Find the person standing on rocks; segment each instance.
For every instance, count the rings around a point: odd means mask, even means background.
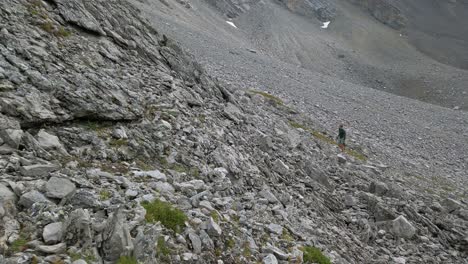
[[[345,146],[346,146],[345,142],[346,138],[346,131],[344,129],[342,123],[339,127],[339,131],[337,138],[337,143],[342,152],[346,151],[345,150]]]

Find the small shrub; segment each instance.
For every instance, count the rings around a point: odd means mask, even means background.
[[[219,216],[217,212],[215,211],[211,211],[210,215],[216,223],[219,223]]]
[[[271,102],[275,104],[276,105],[284,105],[284,103],[281,99],[270,94],[262,91],[251,90],[250,92],[253,94],[257,94],[262,96],[267,99]]]
[[[59,37],[67,37],[71,36],[71,32],[67,30],[63,27],[61,26],[55,33],[56,36]]]
[[[235,240],[232,238],[231,238],[225,242],[225,244],[226,248],[231,249],[235,247]]]
[[[50,21],[46,21],[48,22],[45,22],[40,25],[41,29],[42,29],[48,33],[53,34],[54,32],[54,26],[52,22]]]
[[[294,239],[287,229],[283,229],[283,232],[281,238],[282,239],[289,242],[293,242],[294,240]]]
[[[250,258],[252,255],[252,253],[248,243],[245,243],[243,248],[242,255],[246,258]]]
[[[118,148],[125,146],[129,145],[128,144],[128,140],[126,139],[111,139],[109,143],[110,146]]]
[[[157,245],[157,254],[160,256],[168,256],[170,254],[170,250],[167,246],[165,240],[163,236],[161,236],[158,238]]]
[[[19,252],[21,252],[27,249],[27,247],[26,245],[28,241],[24,235],[20,234],[20,237],[14,241],[13,242],[10,247],[10,251],[14,253]]]
[[[301,250],[303,251],[303,259],[304,263],[308,263],[327,264],[331,264],[331,262],[329,258],[324,255],[323,254],[318,248],[308,246],[304,246]]]
[[[137,167],[145,171],[150,171],[154,169],[154,166],[150,165],[148,161],[144,161],[140,159],[139,159],[135,161]]]
[[[135,257],[125,256],[121,256],[118,261],[117,264],[138,264],[138,262]]]
[[[99,194],[99,198],[101,201],[108,200],[112,195],[112,193],[110,191],[106,190],[101,190]]]
[[[171,204],[161,201],[158,199],[152,202],[142,202],[142,206],[146,209],[146,215],[145,217],[146,221],[152,223],[157,222],[161,222],[161,224],[167,228],[172,230],[177,233],[182,229],[188,219],[184,212],[177,208],[174,208]]]

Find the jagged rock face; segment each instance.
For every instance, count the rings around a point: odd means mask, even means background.
[[[249,10],[255,5],[261,2],[261,0],[206,0],[208,3],[225,13],[227,17],[232,18],[234,18],[238,16],[242,13],[248,10]]]
[[[262,93],[240,91],[212,79],[172,41],[149,26],[127,1],[46,1],[0,0],[1,35],[0,44],[0,114],[1,146],[10,150],[0,155],[0,263],[71,263],[76,259],[93,263],[115,263],[123,255],[132,256],[143,263],[180,262],[255,263],[302,262],[302,245],[318,246],[335,263],[364,263],[371,258],[383,264],[393,258],[416,263],[439,262],[459,263],[467,257],[465,252],[467,223],[464,219],[467,202],[453,200],[443,204],[451,214],[445,217],[443,208],[436,212],[424,204],[438,199],[407,190],[403,182],[394,181],[405,193],[396,195],[392,184],[368,184],[372,181],[388,181],[401,172],[369,164],[351,155],[343,163],[336,159],[337,149],[330,141],[312,137],[310,131],[293,125],[294,120],[321,132],[307,117]],[[157,199],[180,209],[187,218],[176,233],[167,222],[146,222],[153,212],[143,206]],[[26,249],[13,247],[27,239]]]
[[[304,16],[313,18],[317,18],[322,21],[328,21],[332,20],[336,15],[336,10],[334,6],[329,1],[321,0],[281,0],[279,1],[286,5],[288,9],[294,12]]]
[[[389,1],[387,0],[348,0],[351,2],[360,6],[365,9],[375,18],[381,22],[393,28],[398,30],[403,28],[406,26],[407,20],[400,10]]]

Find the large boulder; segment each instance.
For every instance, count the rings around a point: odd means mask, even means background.
[[[5,202],[11,201],[15,202],[17,198],[13,191],[11,190],[6,186],[0,183],[0,204],[7,203]]]
[[[397,237],[409,239],[413,237],[414,236],[416,232],[416,228],[403,216],[399,216],[394,220],[392,222],[391,230],[392,234],[396,236]]]
[[[60,167],[59,165],[51,164],[34,164],[36,165],[32,165],[24,166],[20,167],[20,172],[23,176],[34,177],[40,178],[41,177],[47,176],[49,173],[57,170],[61,168]]]
[[[37,136],[37,140],[39,144],[40,147],[46,150],[56,150],[64,154],[66,153],[65,149],[57,136],[48,133],[44,130],[42,129],[38,132]]]
[[[405,27],[407,23],[407,19],[397,7],[392,4],[390,0],[348,0],[351,2],[362,7],[362,8],[366,10],[375,18],[382,23],[387,25],[392,28],[397,29],[401,29]]]
[[[62,238],[63,231],[62,230],[62,223],[60,222],[55,222],[57,223],[52,223],[45,226],[43,230],[43,238],[45,243],[51,245],[49,244],[54,244],[60,242]]]
[[[34,190],[24,194],[20,197],[19,204],[24,207],[26,208],[30,208],[36,203],[49,203],[51,204],[52,202],[46,198],[43,194],[36,190]]]
[[[51,177],[47,183],[46,184],[46,196],[52,198],[56,198],[61,199],[69,195],[74,192],[76,188],[74,182],[73,184],[70,180],[63,178],[55,177]]]

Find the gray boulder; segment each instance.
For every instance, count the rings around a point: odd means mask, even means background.
[[[282,160],[278,159],[274,161],[273,166],[273,170],[282,175],[284,175],[288,173],[289,172],[289,168]]]
[[[461,208],[461,203],[453,199],[449,198],[448,198],[444,200],[442,204],[447,212],[451,213]]]
[[[39,146],[45,149],[46,150],[55,149],[59,149],[63,147],[58,137],[54,135],[48,133],[43,129],[42,129],[38,132],[37,136],[37,140],[39,144]]]
[[[263,257],[262,263],[265,264],[278,264],[278,261],[274,254],[269,253],[271,254],[268,254],[264,259]]]
[[[347,162],[347,158],[342,154],[338,154],[337,157],[338,163],[343,164],[345,164]]]
[[[121,255],[125,255],[130,253],[133,249],[132,237],[131,237],[129,228],[124,214],[122,210],[118,209],[111,217],[106,223],[106,227],[103,233],[103,243],[102,245],[103,257],[105,261],[111,261],[116,262]]]
[[[74,192],[76,188],[74,182],[73,184],[70,180],[63,178],[53,177],[52,176],[46,184],[46,196],[52,198],[56,198],[61,199],[68,196],[69,195]]]
[[[43,230],[43,238],[45,243],[48,244],[53,244],[57,243],[61,241],[63,232],[62,229],[62,223],[60,222],[55,222],[57,223],[52,223],[45,226]]]
[[[0,136],[4,141],[6,143],[11,147],[15,149],[17,149],[19,146],[24,133],[21,129],[2,129],[4,130],[0,130]]]
[[[0,183],[0,204],[10,201],[11,201],[15,202],[17,198],[15,194],[6,186]]]
[[[374,193],[379,196],[384,196],[389,190],[389,189],[385,183],[379,182],[375,182],[374,180],[369,186],[369,191],[370,193]]]
[[[391,230],[392,234],[398,237],[410,239],[414,236],[416,232],[416,228],[403,216],[399,216],[394,220],[392,222]]]
[[[207,226],[206,224],[207,229],[207,233],[212,236],[218,237],[222,234],[222,230],[218,224],[216,223],[212,217],[210,217],[210,218],[207,222]]]
[[[281,235],[283,232],[283,227],[280,225],[274,224],[272,223],[268,225],[267,228],[271,233],[276,233],[274,234]]]
[[[52,202],[46,198],[43,194],[36,190],[34,190],[24,194],[20,197],[19,204],[24,207],[26,208],[30,208],[36,203],[49,203],[51,204]]]
[[[34,177],[42,177],[46,176],[51,172],[58,170],[60,167],[59,165],[51,164],[38,164],[34,165],[24,166],[20,167],[20,171],[23,176]]]
[[[190,232],[188,235],[188,236],[190,240],[192,245],[193,251],[196,254],[200,254],[202,250],[202,244],[201,240],[199,236],[193,232]]]
[[[279,201],[275,196],[275,195],[268,190],[266,189],[265,189],[260,192],[259,193],[260,196],[266,199],[271,203],[279,203]]]

